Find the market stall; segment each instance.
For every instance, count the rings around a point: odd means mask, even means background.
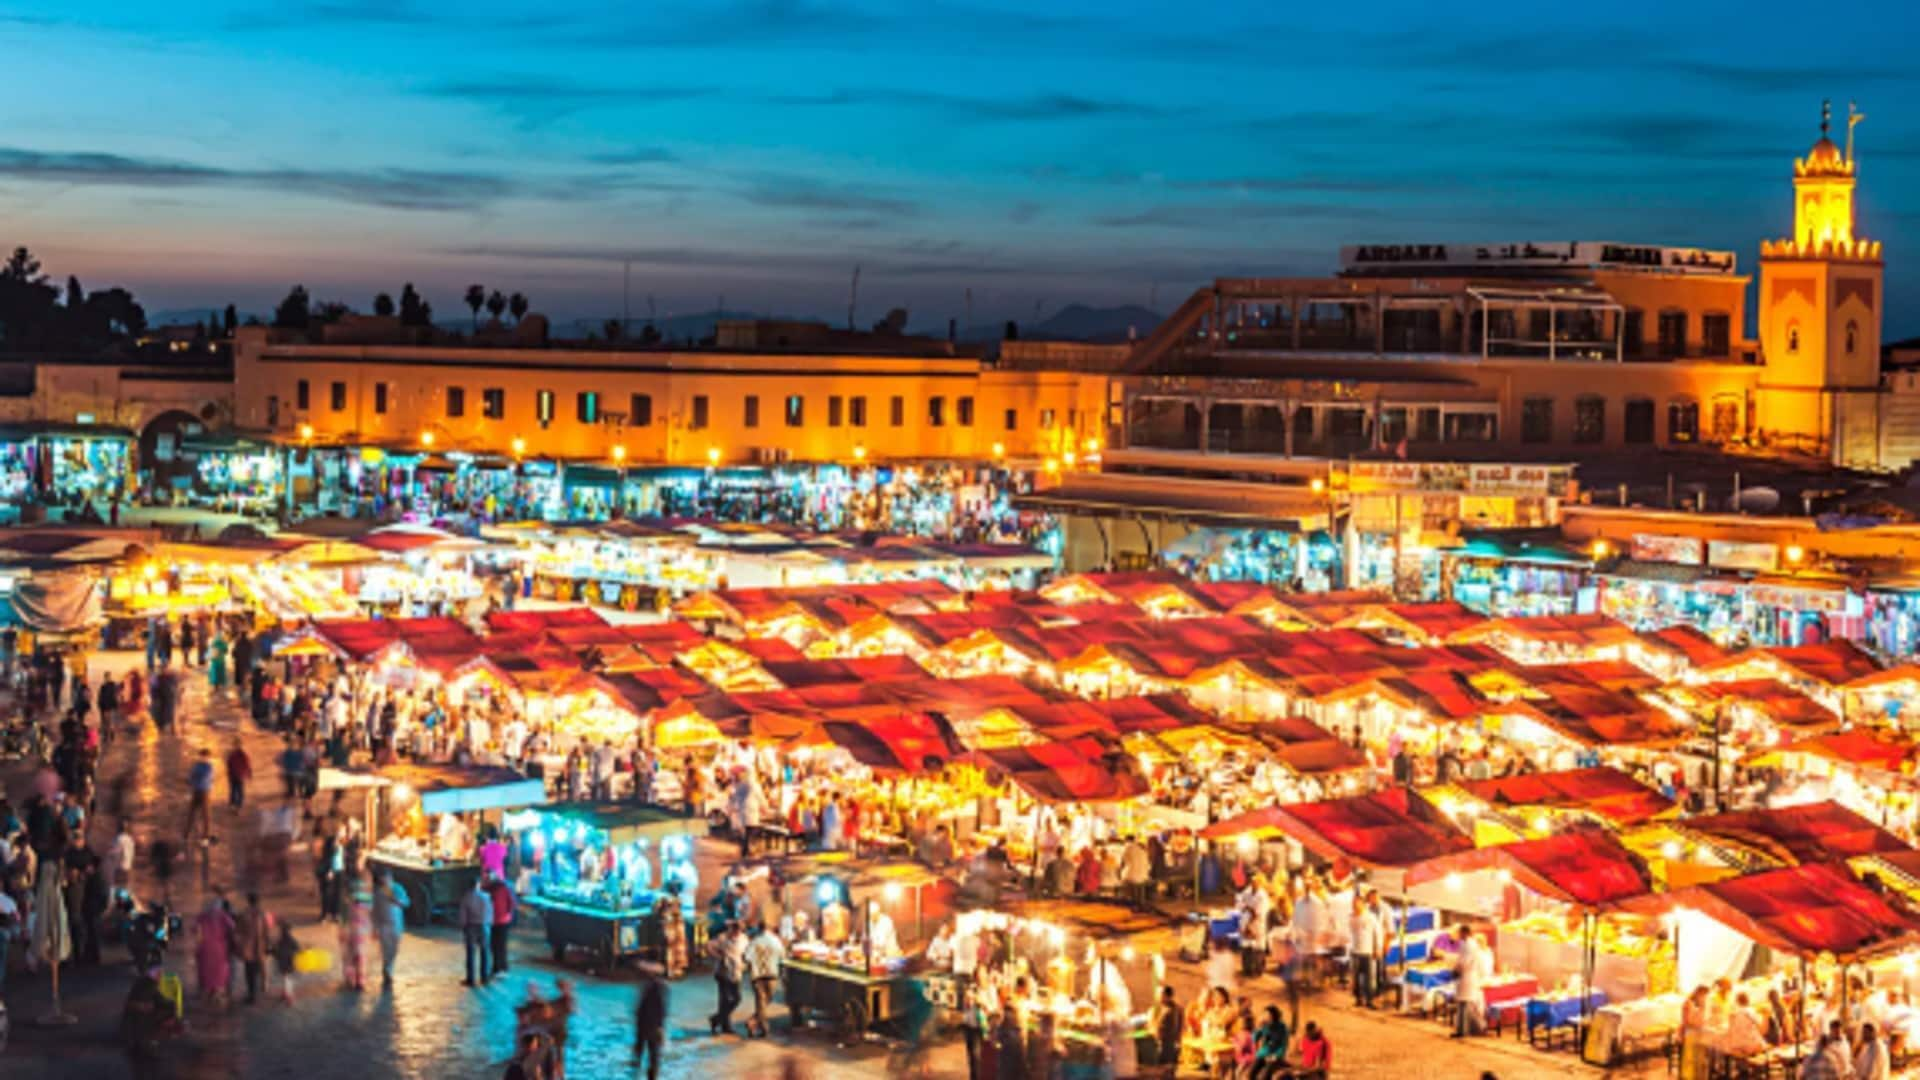
[[[850,1035],[900,1020],[910,1002],[904,985],[909,976],[908,958],[951,913],[955,889],[953,881],[912,862],[861,862],[838,852],[792,858],[780,865],[784,886],[780,902],[789,920],[809,927],[791,945],[782,970],[785,998],[798,1023],[824,1018]]]
[[[624,804],[567,804],[550,804],[506,814],[504,826],[520,846],[527,864],[535,868],[531,885],[521,902],[540,912],[547,942],[558,962],[571,948],[587,951],[603,969],[636,954],[660,949],[664,943],[658,914],[663,904],[678,903],[690,921],[700,886],[693,857],[693,840],[707,832],[705,819],[681,817],[658,809]]]
[[[411,897],[408,920],[421,926],[439,914],[453,911],[480,873],[478,854],[482,826],[498,826],[502,811],[534,805],[545,800],[544,784],[507,768],[416,764],[395,764],[368,771],[322,768],[319,779],[320,790],[361,788],[366,792],[367,835],[378,838],[367,857],[369,868],[389,871]]]

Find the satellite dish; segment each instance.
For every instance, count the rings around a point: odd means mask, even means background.
[[[1777,510],[1782,501],[1780,493],[1774,489],[1762,486],[1743,489],[1736,500],[1732,500],[1732,509],[1754,513],[1769,513]]]

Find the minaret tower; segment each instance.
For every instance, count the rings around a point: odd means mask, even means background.
[[[1758,389],[1761,430],[1821,453],[1836,464],[1870,466],[1878,464],[1877,402],[1881,319],[1883,304],[1881,244],[1856,236],[1854,202],[1857,173],[1852,130],[1865,117],[1850,105],[1845,152],[1830,138],[1831,104],[1823,104],[1820,137],[1794,165],[1794,232],[1790,238],[1761,243],[1759,336],[1767,371]]]

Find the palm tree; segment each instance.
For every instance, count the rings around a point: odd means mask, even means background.
[[[515,292],[508,298],[508,308],[518,325],[526,313],[529,307],[529,301],[523,293]]]
[[[503,294],[496,289],[486,298],[485,304],[486,308],[495,321],[498,321],[507,306],[507,301]]]
[[[477,315],[486,302],[486,290],[482,285],[473,284],[468,286],[464,296],[464,301],[473,313],[473,327],[477,332]]]

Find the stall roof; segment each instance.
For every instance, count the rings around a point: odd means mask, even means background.
[[[419,795],[422,811],[432,814],[526,807],[546,799],[543,781],[528,778],[513,769],[501,767],[411,763],[400,763],[369,770],[331,770],[351,776],[361,776],[376,784],[389,786],[406,785]]]
[[[590,627],[605,627],[610,625],[602,615],[586,605],[542,610],[493,611],[486,615],[488,629],[495,631],[536,631],[563,628]]]
[[[1273,808],[1272,826],[1325,857],[1347,859],[1357,865],[1370,868],[1408,867],[1433,858],[1472,849],[1474,842],[1429,804],[1404,788],[1395,788],[1360,796]],[[1203,836],[1237,835],[1229,828],[1250,814],[1211,825]]]
[[[611,846],[642,839],[657,841],[672,836],[704,836],[708,830],[705,817],[686,817],[660,808],[603,802],[599,803],[551,803],[532,808],[544,816],[576,824],[584,824],[594,830],[607,832]]]
[[[1708,666],[1723,660],[1731,654],[1703,632],[1690,625],[1678,624],[1657,630],[1642,632],[1640,637],[1654,647],[1678,654],[1691,666],[1698,667]]]
[[[1626,901],[1620,906],[1636,911],[1661,912],[1682,906],[1705,914],[1777,952],[1811,958],[1827,952],[1843,963],[1867,959],[1920,945],[1920,915],[1899,898],[1878,894],[1837,864],[1813,863],[1773,869]]]
[[[1754,658],[1768,658],[1803,678],[1833,688],[1878,673],[1882,666],[1870,655],[1846,639],[1834,639],[1813,645],[1756,647],[1732,655],[1716,663],[1702,666],[1705,673],[1735,668]]]
[[[961,757],[966,752],[950,726],[920,714],[905,714],[859,722],[827,721],[820,725],[822,734],[827,741],[845,750],[859,763],[879,772],[917,774],[937,769]]]
[[[1810,730],[1835,727],[1842,721],[1838,714],[1800,691],[1773,679],[1751,679],[1726,682],[1712,682],[1693,684],[1685,687],[1685,693],[1711,701],[1745,703],[1763,712],[1774,723],[1781,726]]]
[[[1492,619],[1455,633],[1451,640],[1462,641],[1475,641],[1498,635],[1504,635],[1529,641],[1567,646],[1594,646],[1627,641],[1637,636],[1629,626],[1609,616],[1598,614],[1567,614]]]
[[[1838,764],[1898,773],[1914,755],[1914,743],[1880,733],[1857,728],[1844,731],[1826,733],[1798,740],[1785,746],[1760,752],[1749,758],[1754,764],[1763,763],[1781,754],[1796,753],[1813,756]]]
[[[1606,830],[1585,828],[1528,840],[1453,853],[1425,861],[1408,869],[1407,886],[1444,878],[1448,873],[1505,869],[1520,883],[1544,896],[1589,908],[1598,908],[1651,893],[1652,879],[1646,863]]]
[[[1467,781],[1456,785],[1469,796],[1496,806],[1526,806],[1586,812],[1621,826],[1634,825],[1673,811],[1675,803],[1621,771],[1608,766],[1558,772],[1529,774],[1478,781]]]
[[[1858,857],[1908,851],[1911,846],[1870,821],[1833,801],[1795,806],[1731,812],[1689,818],[1680,824],[1682,828],[1754,849],[1780,862],[1795,863],[1842,861]]]
[[[1005,772],[1012,781],[1037,800],[1050,803],[1089,802],[1120,800],[1143,796],[1151,789],[1146,779],[1130,769],[1125,755],[1110,757],[1098,741],[1083,737],[973,752],[974,761]]]

